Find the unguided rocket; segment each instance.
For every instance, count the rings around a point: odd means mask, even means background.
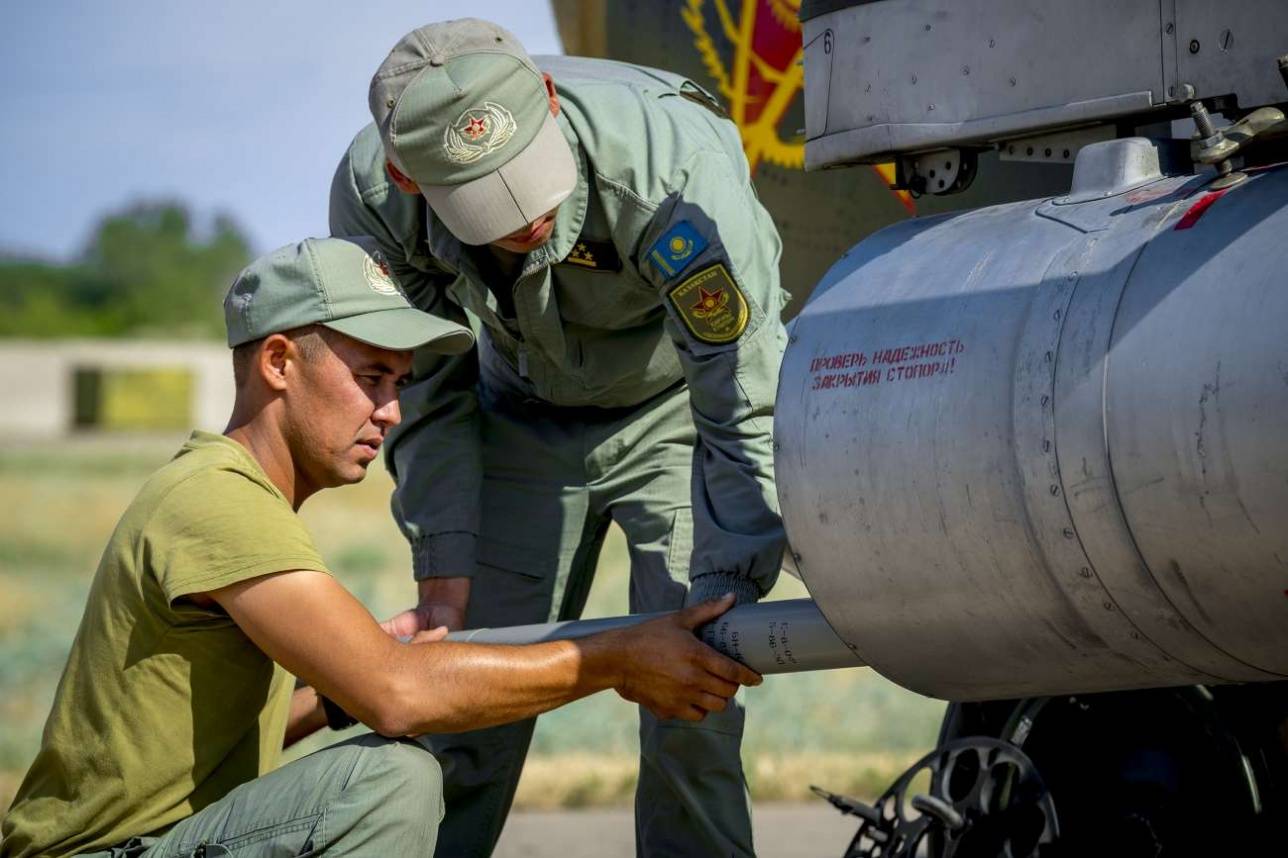
[[[762,674],[770,674],[864,666],[863,661],[835,635],[812,599],[763,602],[737,607],[696,630],[699,638],[718,651]],[[450,641],[499,644],[525,644],[582,638],[597,633],[632,626],[665,615],[654,613],[598,619],[461,631],[447,635]]]

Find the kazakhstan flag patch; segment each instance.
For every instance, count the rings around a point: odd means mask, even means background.
[[[667,279],[679,274],[710,244],[689,221],[685,220],[675,224],[656,241],[650,250],[647,257]]]

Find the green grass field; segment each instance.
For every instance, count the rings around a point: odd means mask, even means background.
[[[119,515],[147,475],[169,457],[183,439],[116,438],[0,449],[0,720],[0,808],[6,808],[39,743],[40,732],[102,548]],[[770,677],[745,693],[749,715],[743,755],[754,799],[804,799],[812,782],[837,791],[873,796],[932,744],[944,704],[902,690],[865,669]],[[634,785],[635,708],[611,694],[599,694],[541,718],[517,801],[527,807],[584,806],[628,802]],[[375,468],[363,484],[318,495],[301,512],[335,574],[381,619],[409,606],[414,597],[406,546],[388,514],[389,477]],[[626,612],[626,554],[620,534],[614,533],[607,543],[586,616],[604,616]],[[772,598],[794,598],[805,594],[801,584],[785,574]],[[330,732],[302,743],[299,754],[336,739]]]

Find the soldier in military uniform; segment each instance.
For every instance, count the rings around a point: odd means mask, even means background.
[[[411,545],[424,625],[492,627],[578,617],[610,521],[625,531],[631,558],[630,610],[664,611],[732,591],[743,604],[761,598],[775,582],[785,544],[772,478],[772,410],[777,371],[786,339],[778,274],[780,239],[754,191],[736,129],[706,92],[681,77],[641,67],[591,59],[543,58],[537,67],[510,33],[485,21],[465,20],[422,27],[400,40],[371,81],[370,104],[375,121],[357,135],[339,165],[330,196],[333,234],[374,234],[418,307],[477,328],[478,349],[461,357],[421,354],[402,400],[404,420],[388,441],[387,462],[397,481],[393,511]],[[636,835],[639,855],[753,855],[750,814],[740,759],[743,709],[733,706],[696,724],[659,721],[640,711],[641,772],[636,801]],[[438,855],[489,855],[511,803],[534,723],[530,722],[429,739],[444,768],[447,809]]]

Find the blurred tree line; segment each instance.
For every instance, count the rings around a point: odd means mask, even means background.
[[[73,262],[62,264],[32,260],[0,259],[0,336],[36,338],[79,336],[114,337],[132,336],[197,337],[219,338],[223,335],[222,298],[233,278],[251,259],[249,244],[240,229],[228,216],[216,216],[209,229],[198,229],[189,211],[181,202],[140,202],[102,219],[82,252]]]

